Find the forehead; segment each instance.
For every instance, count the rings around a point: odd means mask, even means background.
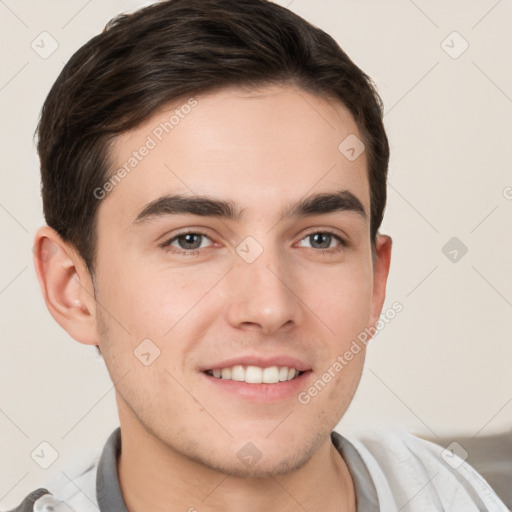
[[[110,150],[112,173],[105,198],[101,201],[99,219],[105,217],[127,227],[145,206],[164,194],[177,194],[211,196],[233,201],[255,216],[278,214],[283,206],[308,194],[345,189],[353,192],[369,213],[369,190],[367,176],[367,159],[364,150],[358,158],[347,158],[346,145],[361,144],[362,138],[350,111],[339,102],[322,98],[292,86],[269,86],[258,90],[244,91],[238,88],[228,88],[212,93],[183,98],[160,110],[136,129],[122,134],[115,139]]]

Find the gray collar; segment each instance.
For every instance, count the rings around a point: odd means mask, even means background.
[[[110,435],[103,449],[98,465],[96,479],[96,485],[97,501],[101,512],[128,512],[119,484],[117,468],[117,461],[121,451],[121,434],[119,426]],[[353,445],[337,432],[333,431],[331,435],[332,442],[343,458],[353,478],[357,503],[357,512],[379,512],[377,493],[369,472],[361,457]]]
[[[97,500],[100,512],[128,512],[127,508],[122,495],[118,478],[117,465],[117,461],[121,451],[121,438],[120,427],[117,427],[110,435],[103,449],[98,465],[96,479],[96,488]]]
[[[335,447],[341,455],[346,464],[351,475],[354,483],[357,507],[357,512],[379,512],[380,509],[376,489],[368,469],[359,453],[353,445],[345,438],[337,432],[333,431],[331,434],[331,439]]]

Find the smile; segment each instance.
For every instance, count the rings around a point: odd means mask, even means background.
[[[255,384],[273,384],[288,381],[297,378],[303,373],[295,368],[284,366],[273,366],[264,368],[251,365],[235,365],[233,366],[220,369],[206,370],[207,374],[218,379],[225,380],[230,380]]]

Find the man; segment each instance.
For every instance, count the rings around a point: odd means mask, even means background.
[[[389,148],[382,121],[381,101],[371,82],[329,36],[282,7],[263,0],[169,0],[116,19],[73,56],[48,94],[38,128],[44,214],[48,224],[36,233],[34,262],[45,301],[54,319],[78,342],[98,346],[115,387],[120,423],[107,442],[100,458],[63,488],[41,488],[28,495],[17,510],[185,511],[245,511],[507,510],[479,475],[464,462],[455,470],[441,459],[439,447],[397,430],[349,441],[333,431],[354,397],[364,364],[365,343],[340,362],[359,335],[375,326],[383,307],[391,253],[391,237],[378,233],[385,206]]]

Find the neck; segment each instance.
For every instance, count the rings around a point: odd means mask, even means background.
[[[265,510],[294,511],[302,509],[311,512],[322,511],[351,512],[355,510],[355,494],[352,480],[346,464],[329,437],[307,463],[292,473],[264,478],[245,478],[227,475],[213,470],[187,457],[167,446],[147,431],[138,422],[121,426],[122,452],[118,460],[118,471],[121,490],[129,512],[182,510],[190,512],[236,511],[243,510],[249,512]]]

